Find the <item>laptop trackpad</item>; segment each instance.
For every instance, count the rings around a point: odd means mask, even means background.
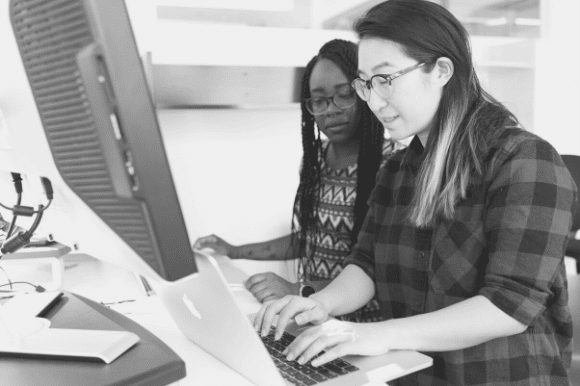
[[[392,379],[396,377],[400,374],[404,372],[404,370],[400,365],[393,363],[374,369],[366,372],[367,377],[371,383],[380,382],[384,382],[385,379]]]

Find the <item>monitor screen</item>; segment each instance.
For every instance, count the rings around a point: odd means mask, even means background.
[[[153,103],[148,88],[124,0],[10,0],[9,15],[13,33],[45,136],[32,135],[25,140],[15,141],[20,164],[27,164],[21,157],[35,159],[37,166],[42,155],[34,152],[38,141],[47,142],[55,166],[65,186],[59,189],[75,193],[66,203],[78,207],[77,198],[87,206],[76,210],[90,210],[160,277],[171,282],[197,272],[194,256],[169,166]],[[82,222],[75,231],[83,233]],[[121,265],[132,267],[133,262]],[[13,132],[20,129],[12,126]]]

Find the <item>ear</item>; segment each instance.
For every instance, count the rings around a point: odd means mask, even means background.
[[[442,87],[446,85],[453,75],[454,71],[454,66],[452,61],[448,58],[444,57],[441,57],[437,59],[431,72],[431,80],[436,86]]]

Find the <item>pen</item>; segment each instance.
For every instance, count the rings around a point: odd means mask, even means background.
[[[142,276],[140,276],[142,283],[146,292],[147,296],[151,296],[155,294],[153,290],[147,280]]]

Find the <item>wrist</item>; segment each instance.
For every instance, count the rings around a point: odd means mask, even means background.
[[[295,283],[293,283],[293,290],[292,294],[294,295],[301,296],[300,292],[301,288],[301,283],[299,282]]]
[[[379,323],[380,323],[382,327],[383,344],[388,350],[399,349],[410,349],[415,346],[413,339],[415,334],[408,336],[405,329],[405,322],[400,319],[390,319]]]
[[[234,246],[230,245],[229,252],[228,256],[232,259],[240,259],[242,258],[241,254],[242,252],[240,247],[238,246]]]
[[[325,310],[327,315],[329,316],[333,316],[331,312],[332,310],[329,303],[326,300],[323,294],[319,293],[315,293],[308,297],[320,304],[323,309]]]

